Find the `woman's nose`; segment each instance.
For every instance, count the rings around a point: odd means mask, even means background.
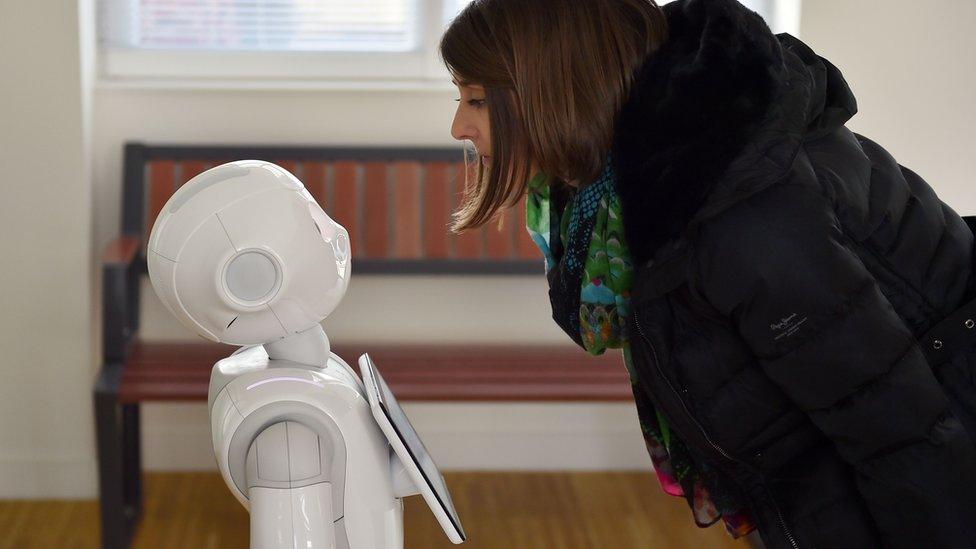
[[[476,133],[474,127],[464,118],[460,112],[457,112],[452,123],[451,132],[452,137],[458,140],[474,140],[475,134]]]

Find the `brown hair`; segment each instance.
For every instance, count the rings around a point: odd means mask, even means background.
[[[473,183],[467,177],[462,201],[450,230],[457,233],[486,224],[503,209],[515,205],[525,192],[532,159],[552,183],[573,181],[588,183],[598,176],[612,141],[613,129],[618,113],[629,92],[636,69],[666,40],[667,30],[663,13],[653,0],[474,0],[453,20],[440,41],[440,55],[451,74],[460,84],[481,84],[485,89],[491,135],[491,157],[488,171],[478,161]]]

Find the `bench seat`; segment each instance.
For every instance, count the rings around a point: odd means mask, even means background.
[[[399,400],[452,401],[626,401],[632,398],[630,383],[619,352],[613,351],[594,357],[574,346],[556,345],[419,345],[386,344],[366,346],[335,346],[333,350],[358,372],[357,358],[364,352],[368,352]],[[214,363],[232,352],[233,347],[214,343],[156,343],[134,342],[121,376],[118,397],[123,404],[151,401],[206,401],[210,372]]]

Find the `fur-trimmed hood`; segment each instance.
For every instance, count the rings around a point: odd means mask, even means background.
[[[613,160],[623,207],[625,230],[635,265],[643,265],[652,258],[659,262],[687,244],[687,238],[701,221],[774,182],[790,166],[801,141],[812,132],[828,131],[842,124],[856,112],[856,101],[839,71],[796,38],[784,33],[774,36],[761,18],[735,0],[678,0],[662,7],[669,26],[669,37],[635,74],[635,81],[615,127]]]

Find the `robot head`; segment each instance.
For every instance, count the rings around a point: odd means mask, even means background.
[[[312,327],[334,311],[346,291],[351,273],[351,260],[347,230],[330,219],[295,176],[273,163],[246,159],[217,166],[193,178],[172,195],[153,224],[146,259],[153,288],[167,307],[185,326],[210,340],[239,345],[269,343]]]

